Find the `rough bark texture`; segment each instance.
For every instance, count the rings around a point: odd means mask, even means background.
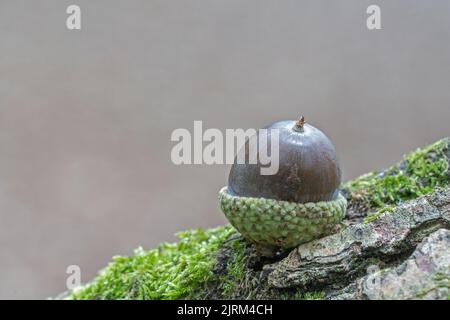
[[[381,269],[395,266],[410,256],[420,242],[440,228],[450,229],[450,188],[436,193],[410,201],[398,207],[392,212],[387,212],[371,223],[363,223],[351,225],[338,233],[300,246],[279,262],[264,267],[268,275],[268,283],[271,287],[282,288],[299,287],[306,290],[335,290],[349,285],[357,278],[366,275],[370,266],[377,266]],[[449,262],[447,258],[447,270]]]
[[[397,267],[385,270],[380,270],[377,268],[373,268],[371,273],[359,279],[353,284],[349,286],[334,296],[330,296],[331,299],[369,299],[373,300],[386,299],[435,299],[444,300],[448,299],[450,292],[450,231],[445,229],[440,229],[429,236],[419,245],[411,256],[407,260]]]

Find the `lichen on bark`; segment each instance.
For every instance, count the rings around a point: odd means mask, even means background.
[[[357,294],[371,275],[368,270],[375,265],[380,275],[389,275],[390,270],[396,270],[413,258],[420,243],[428,243],[438,229],[450,230],[450,194],[449,183],[450,139],[446,138],[409,154],[399,163],[386,170],[371,173],[345,183],[342,189],[348,201],[348,208],[345,223],[337,233],[299,246],[290,252],[280,252],[278,256],[267,258],[258,256],[252,244],[248,242],[230,225],[204,231],[200,230],[188,231],[180,234],[180,242],[173,244],[162,244],[158,248],[149,250],[138,249],[130,257],[117,257],[89,283],[63,296],[69,299],[220,299],[226,298],[253,299],[303,299],[346,298],[353,299],[388,298],[388,293]],[[428,275],[438,282],[423,280],[429,287],[414,286],[417,295],[402,298],[434,298],[448,296],[444,283],[448,283],[447,266],[441,265]],[[432,282],[440,290],[438,295],[433,289]],[[427,274],[422,272],[422,279],[426,278]]]

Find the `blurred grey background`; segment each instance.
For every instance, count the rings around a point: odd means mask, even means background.
[[[67,265],[78,264],[82,271],[82,281],[86,282],[116,254],[130,254],[135,247],[151,248],[163,241],[175,241],[174,233],[187,228],[215,226],[226,222],[217,207],[217,192],[226,182],[229,166],[174,166],[170,160],[171,134],[176,127],[192,130],[193,120],[204,120],[204,128],[258,128],[279,119],[293,119],[302,114],[331,138],[338,150],[345,179],[389,165],[408,151],[449,135],[450,97],[450,2],[445,0],[349,1],[194,0],[64,1],[0,0],[0,298],[47,298],[65,290]],[[82,12],[82,31],[66,30],[66,7],[71,4],[80,5]],[[371,3],[381,6],[382,30],[370,31],[366,28],[366,9]]]

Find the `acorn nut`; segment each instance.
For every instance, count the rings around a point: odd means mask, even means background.
[[[231,224],[246,238],[257,245],[262,255],[271,255],[276,248],[288,249],[335,232],[337,226],[345,216],[347,201],[339,191],[341,173],[335,149],[328,137],[320,130],[306,123],[303,117],[297,121],[278,121],[266,127],[270,136],[271,129],[278,129],[279,139],[279,169],[274,175],[261,175],[261,164],[237,163],[236,157],[229,174],[228,185],[220,190],[219,195],[220,207]],[[248,141],[239,152],[259,152],[251,149],[261,144],[253,144]]]

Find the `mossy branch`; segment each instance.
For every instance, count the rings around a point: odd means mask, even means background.
[[[314,299],[324,297],[322,292],[313,293],[303,292],[294,289],[284,290],[274,290],[260,285],[264,282],[264,274],[261,270],[263,264],[271,261],[262,261],[253,255],[252,247],[230,225],[206,230],[193,230],[179,233],[180,241],[175,244],[162,244],[158,248],[146,251],[141,248],[136,249],[133,255],[126,257],[118,256],[91,282],[69,293],[68,299],[166,299],[199,298],[247,298],[262,297],[286,299]],[[432,192],[438,188],[450,186],[449,163],[449,148],[450,140],[446,138],[406,156],[403,161],[384,171],[370,173],[347,183],[343,187],[349,202],[347,213],[350,225],[353,219],[365,219],[365,223],[371,223],[379,217],[401,203]]]

